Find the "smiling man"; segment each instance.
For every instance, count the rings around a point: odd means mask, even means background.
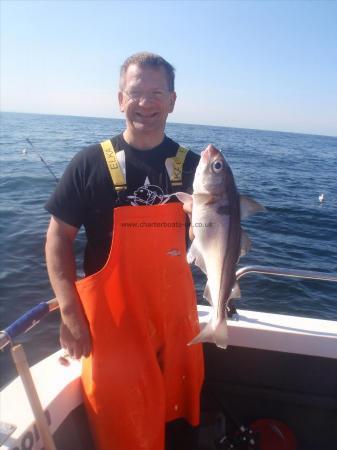
[[[82,376],[84,399],[97,450],[162,450],[166,448],[183,449],[196,448],[193,429],[199,422],[199,399],[203,376],[203,359],[201,345],[186,345],[199,331],[195,297],[191,274],[186,262],[186,215],[174,195],[175,191],[191,192],[194,173],[200,157],[181,147],[165,135],[166,117],[175,109],[174,68],[160,56],[148,53],[139,53],[128,58],[121,68],[118,98],[121,111],[125,114],[126,127],[124,132],[101,143],[84,149],[73,158],[46,207],[52,216],[47,234],[46,255],[49,276],[60,306],[61,316],[60,343],[73,358],[83,357]],[[77,281],[73,242],[81,225],[85,228],[87,239],[84,261],[85,278]]]

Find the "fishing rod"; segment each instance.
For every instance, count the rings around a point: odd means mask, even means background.
[[[52,311],[58,309],[58,303],[56,297],[48,301],[41,302],[29,310],[21,316],[6,328],[4,330],[0,330],[0,349],[1,351],[4,347],[13,342],[16,337],[24,333],[25,333],[39,323],[42,318]]]
[[[44,164],[47,169],[51,174],[57,183],[59,181],[55,174],[52,170],[48,164],[36,149],[32,143],[29,138],[26,138],[26,140],[33,150],[38,156],[43,164]]]
[[[42,302],[27,312],[4,330],[0,331],[0,350],[10,343],[11,349],[11,355],[19,376],[22,382],[26,395],[34,416],[36,424],[44,446],[44,450],[57,450],[53,437],[49,429],[44,410],[35,385],[30,369],[25,352],[22,345],[14,345],[13,339],[17,336],[27,331],[39,322],[45,315],[58,307],[57,301],[55,298],[47,302]]]

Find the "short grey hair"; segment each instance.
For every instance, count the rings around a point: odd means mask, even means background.
[[[168,84],[169,91],[174,92],[175,68],[163,58],[157,54],[146,52],[140,52],[130,56],[126,59],[121,67],[120,72],[120,89],[123,90],[124,84],[124,78],[128,68],[131,65],[136,65],[140,67],[148,67],[159,70],[161,66],[165,71],[166,75]]]

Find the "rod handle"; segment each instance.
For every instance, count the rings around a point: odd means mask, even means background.
[[[25,389],[26,394],[33,412],[39,432],[43,442],[45,450],[57,450],[50,432],[43,409],[34,384],[25,353],[21,345],[16,345],[11,348],[12,357]]]

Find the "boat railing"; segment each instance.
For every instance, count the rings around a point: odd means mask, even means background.
[[[238,280],[244,276],[251,273],[270,275],[285,277],[297,278],[308,279],[312,279],[326,281],[332,281],[337,282],[337,275],[327,273],[312,271],[302,270],[298,270],[285,268],[271,267],[255,265],[246,266],[237,270],[236,273],[236,279]]]
[[[240,278],[252,273],[266,275],[284,277],[307,279],[312,279],[326,281],[333,281],[337,282],[337,275],[333,274],[326,273],[313,271],[292,269],[288,268],[271,267],[265,266],[255,265],[251,265],[240,268],[236,272],[236,278],[238,282]],[[227,316],[230,318],[238,318],[238,316],[235,303],[235,299],[230,299],[227,305]]]
[[[58,309],[58,303],[56,298],[55,298],[46,302],[42,302],[28,311],[6,328],[0,332],[0,349],[2,349],[13,342],[16,337],[26,332],[39,323],[42,318],[53,310]],[[255,265],[251,265],[240,268],[236,272],[236,276],[237,280],[251,273],[275,276],[308,279],[337,282],[337,275],[321,272],[302,270],[298,270],[286,268],[271,267]]]

